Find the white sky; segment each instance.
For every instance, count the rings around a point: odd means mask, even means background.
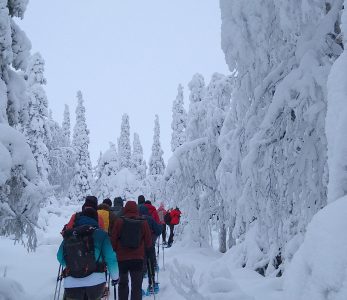
[[[24,20],[19,23],[32,42],[33,51],[40,51],[46,62],[47,94],[54,118],[61,123],[65,103],[69,105],[73,123],[76,103],[76,92],[80,89],[84,96],[91,142],[90,147],[92,160],[95,164],[100,151],[106,151],[111,140],[115,144],[120,131],[121,114],[129,113],[131,130],[139,133],[146,160],[148,161],[151,149],[155,113],[159,114],[161,126],[161,139],[165,161],[170,157],[171,121],[171,105],[176,96],[178,83],[182,83],[187,91],[187,85],[193,74],[198,72],[204,75],[207,84],[213,72],[228,73],[220,45],[220,13],[218,0],[93,0],[30,0]],[[188,107],[188,92],[184,100]]]

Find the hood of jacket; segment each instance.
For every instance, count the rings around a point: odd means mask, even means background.
[[[152,204],[144,204],[147,208],[150,214],[152,215],[153,212],[157,210],[156,209]]]
[[[75,227],[81,226],[84,225],[91,225],[99,228],[99,226],[98,221],[97,221],[93,218],[83,215],[79,215],[76,220],[75,223]]]
[[[128,201],[125,206],[124,209],[124,216],[127,217],[131,218],[132,217],[139,217],[139,214],[138,207],[135,201]]]

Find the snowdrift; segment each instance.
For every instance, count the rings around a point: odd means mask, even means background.
[[[294,257],[292,262],[289,267],[285,276],[284,291],[285,289],[286,300],[305,300],[309,299],[320,300],[338,300],[347,299],[347,236],[345,232],[347,225],[347,197],[343,197],[327,206],[315,215],[308,227],[304,242]]]

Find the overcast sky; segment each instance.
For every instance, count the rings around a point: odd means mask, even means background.
[[[107,149],[110,141],[115,143],[120,132],[121,114],[128,113],[130,117],[131,132],[139,133],[147,162],[151,149],[155,114],[159,114],[161,126],[161,139],[165,161],[170,157],[171,121],[171,106],[177,92],[177,86],[180,82],[185,88],[185,102],[188,107],[187,85],[193,74],[198,72],[204,75],[207,84],[213,72],[228,73],[220,43],[220,18],[219,1],[215,0],[93,0],[30,0],[24,20],[19,23],[32,42],[33,50],[41,53],[46,62],[47,94],[55,120],[61,123],[65,103],[69,105],[73,123],[77,89],[81,90],[84,96],[91,142],[90,147],[92,160],[95,164],[99,153]]]

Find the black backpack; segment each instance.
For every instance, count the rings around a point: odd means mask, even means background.
[[[89,225],[83,225],[69,230],[64,231],[64,237],[63,252],[64,258],[66,265],[64,272],[64,276],[71,276],[77,278],[82,278],[90,275],[95,272],[104,272],[104,264],[99,262],[101,254],[97,260],[95,260],[95,252],[93,236],[96,227]]]
[[[165,217],[164,215],[164,220],[167,225],[170,225],[171,223],[171,217],[170,212],[166,212]]]
[[[123,223],[120,234],[120,243],[122,247],[127,248],[135,249],[139,247],[140,245],[142,233],[142,224],[143,220],[137,219],[132,219],[124,217],[122,217]]]

